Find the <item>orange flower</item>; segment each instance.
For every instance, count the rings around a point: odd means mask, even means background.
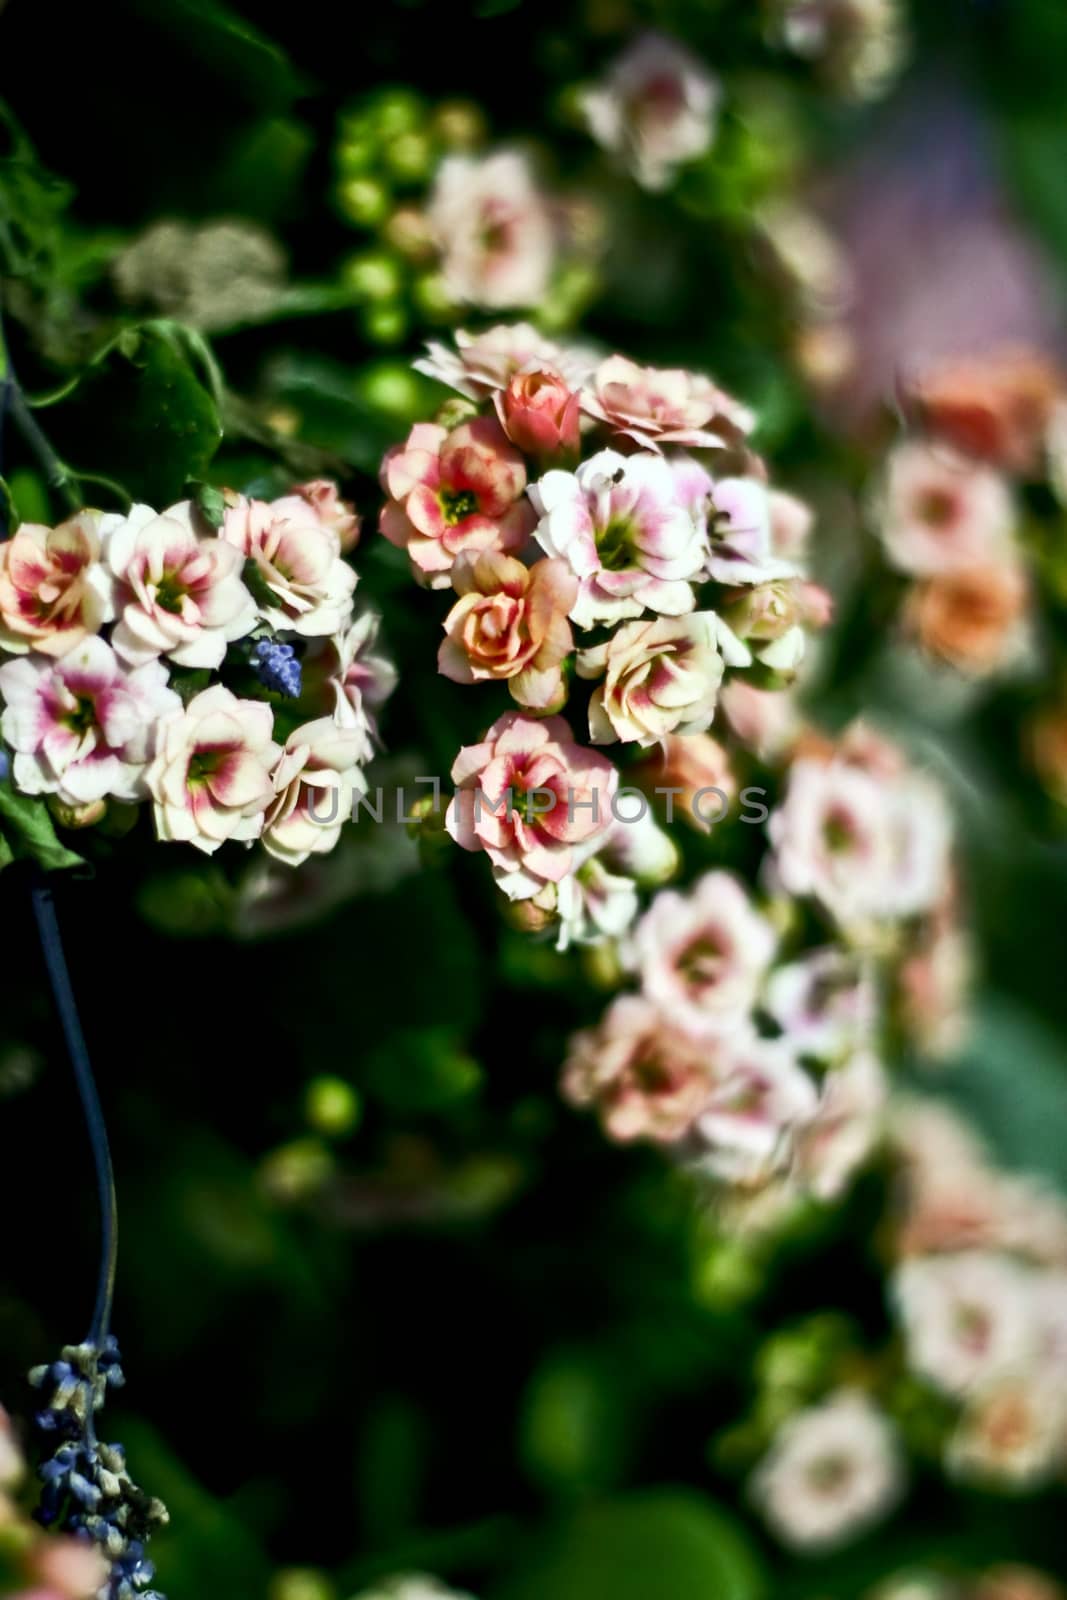
[[[996,670],[1017,655],[1024,641],[1024,627],[1029,597],[1025,574],[1017,564],[1010,562],[975,567],[931,578],[915,587],[905,609],[905,623],[925,651],[970,676],[979,677]]]

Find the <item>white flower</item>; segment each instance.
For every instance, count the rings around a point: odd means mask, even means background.
[[[708,575],[717,582],[730,585],[753,585],[798,576],[800,571],[795,561],[782,558],[775,550],[775,523],[788,524],[781,502],[788,497],[776,497],[761,480],[746,477],[723,478],[713,483],[708,517],[709,555],[707,566]],[[686,468],[684,481],[689,481],[690,469]]]
[[[722,1035],[738,1031],[747,1023],[766,969],[774,953],[776,938],[770,923],[753,907],[741,882],[727,872],[715,871],[705,874],[686,896],[674,890],[660,891],[635,928],[626,958],[639,975],[644,993],[673,1020],[696,1035]]]
[[[312,507],[296,497],[276,504],[240,497],[225,510],[221,536],[224,543],[235,548],[254,571],[259,615],[277,630],[290,630],[305,637],[320,637],[342,632],[349,624],[356,572],[342,559],[340,537],[334,528],[322,522]]]
[[[1059,1469],[1067,1450],[1067,1394],[1062,1383],[1031,1371],[1001,1376],[968,1397],[962,1414],[946,1448],[946,1466],[955,1476],[992,1487],[1032,1488]]]
[[[638,617],[645,608],[673,617],[690,612],[695,603],[690,581],[699,575],[705,556],[703,537],[687,511],[678,503],[670,466],[663,457],[648,451],[626,456],[605,449],[582,464],[575,474],[553,469],[527,490],[540,519],[533,534],[548,555],[565,559],[580,581],[579,595],[570,615],[580,627]]]
[[[752,1479],[752,1493],[773,1532],[788,1546],[805,1551],[820,1551],[844,1543],[879,1521],[898,1500],[904,1485],[903,1457],[890,1421],[861,1393],[843,1389],[821,1404],[792,1416],[779,1430],[769,1451]]]
[[[31,794],[54,794],[67,805],[81,806],[109,795],[129,802],[142,797],[144,768],[152,752],[157,722],[180,708],[180,697],[167,686],[167,669],[155,659],[134,670],[125,669],[103,638],[88,637],[58,661],[35,654],[19,658],[0,668],[0,690],[6,703],[1,725],[4,738],[14,751],[13,774],[18,789]]]
[[[547,201],[538,188],[525,155],[507,150],[479,158],[462,155],[448,156],[439,167],[428,208],[428,220],[441,252],[441,271],[447,291],[455,300],[489,308],[538,305],[544,298],[554,266],[556,250],[555,230]]]
[[[696,1119],[693,1130],[694,1163],[697,1168],[730,1183],[760,1185],[788,1164],[793,1134],[816,1113],[817,1096],[814,1084],[783,1040],[768,1040],[748,1032],[739,1039],[732,1036],[721,1044],[714,1057],[714,1085],[704,1109]]]
[[[651,190],[665,189],[678,166],[705,153],[712,144],[721,92],[719,81],[695,57],[672,39],[652,32],[636,40],[612,65],[603,84],[584,91],[580,102],[594,138],[607,149],[621,155],[639,183]]]
[[[273,713],[268,703],[240,699],[218,683],[194,696],[186,707],[163,719],[158,727],[157,752],[144,777],[153,800],[156,829],[161,840],[187,842],[207,854],[213,854],[226,839],[252,840],[261,834],[266,808],[274,798],[273,772],[281,752],[272,739]]]
[[[888,460],[879,509],[879,533],[890,561],[898,570],[914,576],[934,577],[1002,563],[1012,554],[1015,512],[1006,481],[994,468],[959,455],[943,446],[910,440],[895,447]]]
[[[263,830],[263,847],[269,854],[296,867],[313,854],[326,854],[335,847],[345,821],[350,820],[355,792],[365,793],[366,783],[359,765],[366,747],[362,729],[344,727],[327,717],[302,725],[290,735],[273,775],[276,796],[266,813]]]
[[[1032,1361],[1036,1347],[1030,1270],[1005,1255],[981,1251],[966,1251],[905,1261],[896,1273],[892,1293],[904,1332],[908,1362],[914,1371],[949,1394],[961,1394]]]
[[[164,654],[182,666],[214,668],[222,662],[228,643],[249,633],[257,621],[256,607],[242,580],[241,554],[222,539],[198,533],[191,504],[183,501],[160,514],[143,505],[135,505],[127,517],[103,516],[100,525],[109,614],[119,617],[110,641],[119,657],[137,667]]]
[[[445,384],[472,400],[481,401],[498,391],[506,389],[514,376],[521,373],[547,369],[558,373],[572,390],[577,390],[588,379],[597,363],[597,356],[584,349],[561,345],[548,339],[529,323],[522,322],[512,325],[498,325],[477,336],[461,329],[455,332],[455,351],[435,341],[427,344],[427,355],[413,362],[414,369]]]
[[[560,921],[555,949],[564,951],[574,944],[593,944],[621,937],[633,923],[639,908],[637,885],[632,878],[611,871],[600,856],[593,856],[573,873],[561,881],[557,889],[557,913]]]
[[[832,1201],[844,1192],[853,1176],[870,1154],[881,1133],[887,1097],[887,1082],[881,1063],[870,1050],[859,1050],[828,1072],[823,1081],[817,1112],[796,1135],[796,1172],[809,1193],[823,1201]]]
[[[859,959],[838,947],[826,946],[774,970],[769,976],[762,1004],[797,1053],[832,1059],[870,1038],[875,1019],[875,996],[869,972]]]
[[[393,691],[397,681],[397,669],[390,659],[374,651],[381,620],[378,614],[368,610],[357,617],[345,633],[337,635],[331,640],[330,676],[328,682],[335,695],[334,717],[339,725],[360,733],[363,747],[360,760],[369,760],[378,739],[376,712]]]
[[[682,735],[704,732],[713,720],[724,664],[720,648],[724,628],[715,612],[702,612],[679,618],[658,618],[628,622],[617,629],[606,643],[578,653],[577,672],[581,678],[603,678],[591,697],[589,712],[590,739],[599,745],[619,740],[645,747],[660,743],[671,733]]]

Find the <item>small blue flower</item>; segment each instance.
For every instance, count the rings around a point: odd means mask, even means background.
[[[257,642],[251,658],[253,669],[262,684],[268,689],[291,698],[298,698],[302,689],[302,678],[301,665],[291,644],[279,642],[273,639],[262,639]]]

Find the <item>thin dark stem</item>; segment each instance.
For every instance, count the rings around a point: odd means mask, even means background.
[[[2,305],[0,305],[0,412],[0,437],[4,421],[9,413],[50,487],[65,503],[69,510],[76,511],[82,507],[83,501],[76,477],[58,456],[37,422],[23,394],[11,364],[4,337],[2,321]],[[6,536],[6,526],[0,536]]]
[[[65,958],[51,884],[40,875],[32,883],[31,896],[44,959],[83,1108],[93,1155],[101,1220],[101,1255],[96,1300],[88,1342],[100,1345],[109,1332],[117,1262],[117,1208],[112,1165],[105,1121]]]

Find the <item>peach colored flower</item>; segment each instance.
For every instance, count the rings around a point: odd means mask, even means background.
[[[702,876],[686,895],[672,889],[659,892],[635,928],[627,954],[627,965],[639,974],[643,993],[693,1035],[722,1036],[746,1026],[777,941],[770,923],[755,909],[740,881],[728,872],[714,870]]]
[[[427,355],[413,362],[414,369],[454,389],[471,400],[480,401],[507,387],[515,375],[547,369],[558,374],[570,390],[580,388],[595,366],[595,357],[581,349],[563,346],[546,338],[530,324],[521,322],[513,325],[499,325],[475,336],[460,328],[455,334],[456,351],[433,341],[427,345]]]
[[[918,441],[908,441],[897,446],[889,456],[878,508],[880,536],[890,561],[899,571],[918,576],[936,576],[962,572],[1006,558],[1012,547],[1015,513],[1009,488],[998,472],[941,446]]]
[[[588,385],[581,391],[582,411],[642,448],[657,451],[665,444],[710,448],[738,441],[754,427],[754,414],[720,389],[709,378],[680,369],[645,368],[618,354],[601,361]]]
[[[928,654],[970,677],[983,677],[1017,660],[1027,647],[1030,591],[1024,567],[1013,559],[993,564],[978,564],[930,578],[914,587],[904,608],[904,626]]]
[[[563,1074],[562,1093],[572,1105],[596,1107],[606,1134],[622,1143],[641,1138],[665,1144],[678,1140],[689,1130],[711,1092],[713,1064],[710,1049],[676,1027],[666,1015],[641,996],[623,995],[615,1000],[595,1027],[572,1037]]]
[[[548,555],[565,559],[581,582],[571,617],[581,628],[638,616],[646,608],[672,617],[690,612],[696,603],[690,580],[699,576],[705,556],[703,537],[689,513],[677,502],[671,468],[661,456],[647,452],[626,456],[605,449],[582,463],[574,474],[553,468],[530,487],[529,497],[539,516],[533,533]]]
[[[41,1600],[92,1600],[106,1584],[109,1567],[103,1552],[96,1546],[73,1537],[48,1537],[34,1547],[30,1557],[30,1564],[34,1579],[44,1585]],[[15,1600],[30,1600],[30,1596],[18,1596]]]
[[[341,498],[336,484],[329,480],[314,480],[295,486],[289,494],[271,502],[273,510],[290,521],[303,522],[309,509],[326,529],[338,538],[341,553],[348,553],[358,544],[361,528],[361,518],[351,503]]]
[[[665,797],[666,820],[671,823],[676,810],[698,831],[707,833],[736,795],[738,784],[727,751],[718,741],[706,734],[672,735],[668,736],[630,773],[647,793],[674,791]]]
[[[0,542],[0,649],[22,655],[31,649],[50,656],[61,656],[92,634],[111,616],[102,584],[94,580],[99,565],[102,513],[87,510],[53,528],[25,523],[6,542]]]
[[[521,371],[512,378],[506,388],[494,393],[493,400],[497,415],[508,437],[519,450],[541,460],[577,457],[579,449],[580,402],[578,393],[570,389],[560,374],[548,368]]]
[[[1052,363],[1033,349],[1001,349],[982,356],[945,361],[919,375],[911,384],[909,396],[926,428],[965,454],[984,460],[1012,474],[1029,474],[1039,465],[1052,416],[1064,393],[1064,376]]]
[[[567,615],[577,596],[578,581],[563,560],[543,559],[529,568],[516,559],[491,550],[476,556],[461,553],[453,569],[453,584],[459,597],[443,623],[446,634],[438,656],[439,670],[455,682],[468,683],[490,680],[507,681],[510,693],[519,704],[541,711],[558,710],[566,696],[561,665],[574,646]]]
[[[446,812],[446,830],[465,850],[484,850],[490,857],[498,884],[511,900],[531,899],[546,883],[558,883],[578,865],[576,850],[610,828],[618,774],[604,756],[577,745],[565,720],[555,716],[540,719],[511,711],[496,720],[481,743],[461,749],[450,775],[458,788]]]
[[[199,533],[190,502],[180,502],[159,515],[147,506],[135,505],[125,518],[109,518],[102,528],[105,565],[111,581],[113,613],[119,617],[110,641],[119,657],[135,666],[165,655],[178,664],[191,667],[218,667],[229,643],[250,633],[257,620],[256,606],[242,579],[241,553],[223,539]]]
[[[719,82],[698,59],[671,38],[650,32],[634,42],[613,64],[602,84],[584,91],[580,103],[594,138],[607,149],[620,155],[639,183],[652,191],[666,188],[679,165],[703,155],[712,145],[721,91]]]
[[[381,478],[390,502],[382,510],[379,529],[391,543],[407,551],[416,579],[433,588],[449,587],[454,559],[462,552],[478,553],[492,549],[508,553],[521,549],[527,542],[537,517],[525,497],[526,473],[523,458],[506,437],[496,417],[483,416],[460,425],[450,433],[435,424],[415,424],[405,445],[390,450],[382,462]]]
[[[157,752],[144,777],[153,801],[157,833],[162,840],[188,842],[208,855],[215,852],[226,839],[252,840],[262,833],[265,811],[275,798],[272,775],[282,751],[272,739],[273,712],[267,703],[241,699],[217,683],[193,697],[185,708],[162,720],[157,729]]]
[[[318,510],[301,496],[291,496],[273,504],[240,496],[225,509],[221,539],[237,549],[253,571],[259,615],[275,629],[289,630],[306,637],[320,637],[339,632],[348,623],[357,574],[341,557],[341,541],[336,529],[320,519]]]
[[[672,734],[702,733],[712,721],[724,668],[720,645],[720,621],[714,613],[706,612],[679,618],[658,618],[627,623],[618,628],[607,642],[578,654],[577,671],[582,678],[604,678],[592,695],[589,708],[590,736],[594,743],[628,742],[647,747]]]
[[[544,297],[555,264],[556,248],[555,229],[547,200],[537,187],[527,158],[519,152],[503,150],[484,157],[449,156],[440,164],[428,208],[428,220],[441,253],[441,273],[449,294],[458,301],[489,308],[538,305]]]
[[[181,708],[180,698],[168,685],[164,664],[154,659],[135,669],[125,668],[102,637],[88,637],[58,660],[36,655],[17,659],[0,668],[0,693],[6,703],[1,724],[4,738],[14,751],[13,772],[16,785],[27,794],[55,794],[64,805],[80,808],[109,796],[131,801],[144,797],[144,769],[153,751],[157,722]]]
[[[340,727],[334,719],[327,717],[300,726],[289,737],[272,776],[276,797],[267,809],[262,834],[263,847],[271,856],[297,867],[314,854],[326,854],[336,846],[344,823],[351,818],[354,796],[367,790],[360,764],[366,747],[361,729]]]
[[[750,749],[763,761],[775,760],[799,737],[802,725],[795,697],[787,690],[762,690],[736,675],[724,685],[720,697],[721,709],[738,741]]]

